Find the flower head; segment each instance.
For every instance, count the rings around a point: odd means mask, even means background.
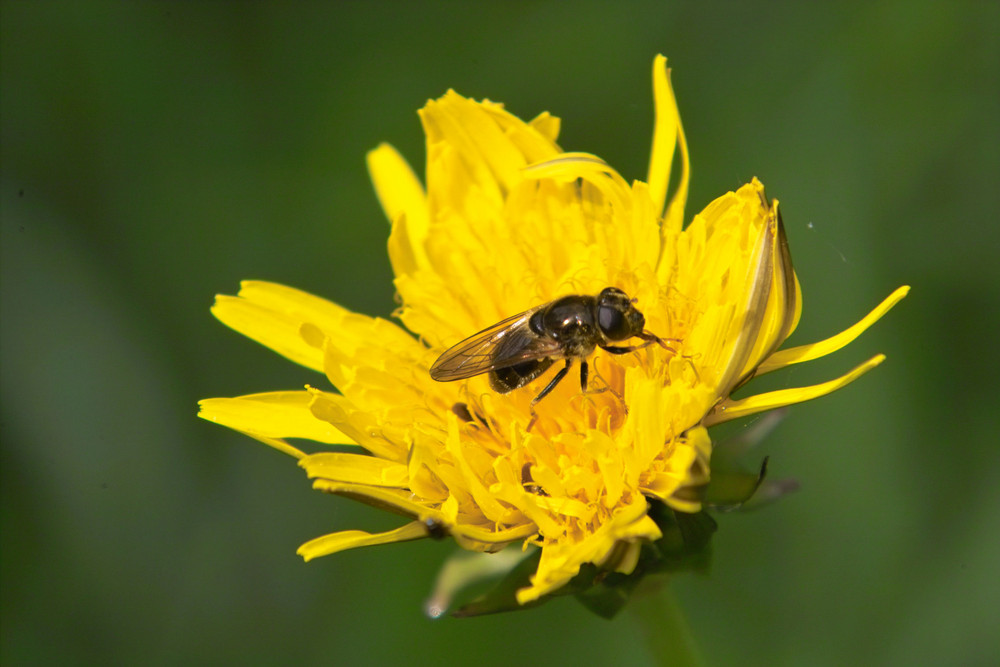
[[[563,588],[587,564],[628,574],[636,565],[641,546],[661,538],[661,527],[650,515],[651,501],[683,513],[699,512],[710,473],[712,445],[707,426],[820,396],[845,385],[882,361],[881,354],[830,383],[733,399],[731,393],[756,375],[829,354],[851,341],[907,293],[902,287],[859,323],[827,341],[779,351],[797,325],[803,303],[778,209],[757,179],[716,199],[683,228],[689,173],[688,153],[664,57],[654,62],[656,122],[648,179],[629,183],[596,155],[563,152],[556,143],[560,121],[545,113],[526,123],[491,101],[476,102],[451,91],[419,112],[427,137],[426,191],[402,157],[387,144],[372,150],[367,160],[378,197],[392,225],[388,245],[401,305],[396,315],[413,335],[391,322],[354,313],[323,299],[272,283],[244,282],[238,296],[219,296],[212,312],[226,324],[296,362],[324,374],[336,391],[316,388],[201,401],[201,416],[241,431],[297,458],[316,488],[390,509],[411,519],[395,530],[377,535],[352,529],[313,539],[298,550],[306,560],[350,548],[448,534],[467,550],[496,551],[516,541],[538,545],[542,553],[529,584],[517,591],[517,601],[524,604]],[[567,295],[595,295],[608,286],[623,290],[645,316],[645,328],[666,342],[618,355],[599,348],[589,358],[591,391],[569,378],[534,406],[533,400],[555,371],[507,394],[496,393],[485,374],[449,383],[435,382],[428,369],[449,346],[505,319]],[[286,442],[290,437],[349,447],[308,454]],[[671,164],[681,169],[670,197]]]

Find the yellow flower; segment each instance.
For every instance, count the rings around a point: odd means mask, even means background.
[[[225,324],[326,377],[338,392],[314,388],[201,401],[201,416],[243,432],[297,458],[318,489],[388,508],[412,520],[381,535],[351,529],[313,539],[298,550],[306,560],[350,548],[448,534],[467,550],[495,551],[520,540],[542,548],[536,573],[516,597],[523,604],[560,589],[588,563],[627,574],[636,565],[641,545],[662,536],[648,511],[651,498],[681,512],[701,511],[700,491],[708,482],[712,446],[707,426],[820,396],[847,384],[882,361],[880,354],[830,383],[733,399],[730,393],[756,375],[828,354],[849,343],[908,292],[901,287],[858,324],[823,342],[777,351],[799,321],[801,298],[776,201],[769,202],[757,180],[716,199],[682,229],[689,174],[688,153],[664,57],[654,60],[655,127],[648,179],[629,183],[595,155],[563,152],[556,143],[560,120],[545,112],[527,124],[491,101],[475,102],[450,91],[419,112],[427,137],[427,191],[396,150],[385,144],[369,153],[368,164],[379,199],[390,221],[389,252],[401,305],[397,316],[419,339],[390,321],[359,315],[318,297],[272,283],[244,282],[238,296],[219,296],[212,311]],[[447,347],[505,318],[569,294],[595,295],[609,285],[625,290],[645,316],[647,328],[667,343],[620,356],[597,351],[591,358],[591,387],[611,390],[581,392],[579,382],[568,379],[537,405],[537,422],[529,429],[531,403],[553,372],[507,395],[492,391],[485,375],[450,384],[433,381],[430,366]],[[354,448],[308,454],[288,443],[289,437]],[[681,170],[672,196],[667,193],[675,156]]]

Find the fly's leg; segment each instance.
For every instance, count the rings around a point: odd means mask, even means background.
[[[680,342],[680,339],[669,338],[663,339],[648,331],[644,331],[636,335],[636,337],[643,339],[643,343],[637,345],[621,346],[607,346],[601,345],[600,347],[611,354],[620,355],[637,352],[654,344],[658,344],[665,349],[676,354],[676,350],[665,343],[664,340],[672,341]],[[623,395],[616,391],[600,374],[595,365],[595,372],[601,380],[603,384],[603,388],[587,391],[585,381],[583,385],[584,394],[602,393],[608,391],[614,395],[621,403],[626,415],[628,414],[628,407]]]
[[[589,367],[586,361],[581,362],[581,393],[582,399],[588,403],[596,410],[596,405],[589,395],[609,392],[621,403],[626,415],[628,414],[628,407],[622,394],[615,390],[607,380],[601,374],[595,363],[593,371],[597,379],[599,379],[602,386],[592,389],[588,388]]]
[[[553,391],[560,381],[564,379],[568,373],[572,365],[572,359],[567,359],[566,364],[552,379],[546,386],[530,403],[530,410],[531,418],[526,429],[526,432],[531,430],[538,417],[535,409],[535,405],[552,391]]]
[[[607,392],[609,392],[624,404],[624,399],[623,395],[616,391],[606,379],[601,374],[595,363],[594,372],[597,378],[599,379],[603,386],[599,388],[591,390],[584,390],[584,393],[591,394],[597,394]],[[627,406],[625,406],[626,410],[627,413]]]
[[[643,338],[645,342],[639,345],[623,346],[600,346],[611,354],[620,355],[638,351],[646,348],[653,344],[657,344],[667,350],[676,354],[676,350],[667,345],[664,340],[648,332],[644,332],[637,337]],[[665,339],[672,341],[679,341],[679,339]]]

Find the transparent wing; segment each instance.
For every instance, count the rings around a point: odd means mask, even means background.
[[[540,308],[535,308],[502,321],[460,342],[443,353],[430,368],[430,375],[436,381],[450,381],[464,379],[497,369],[512,366],[525,361],[561,356],[561,349],[557,342],[548,337],[538,335],[529,328],[529,319]]]

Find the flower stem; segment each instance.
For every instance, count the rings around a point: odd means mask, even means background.
[[[704,662],[682,610],[668,583],[646,586],[634,594],[629,609],[638,621],[655,664],[679,667],[703,667]]]

